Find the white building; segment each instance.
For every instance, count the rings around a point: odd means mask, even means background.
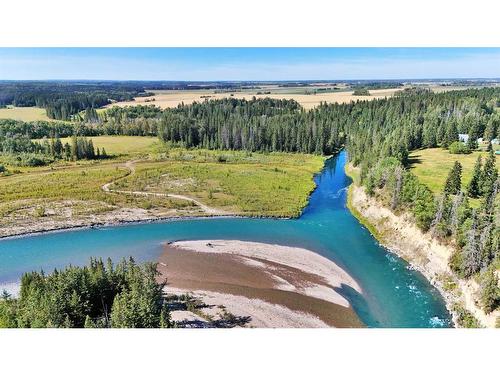
[[[469,136],[468,134],[459,134],[459,141],[466,143],[468,142]]]

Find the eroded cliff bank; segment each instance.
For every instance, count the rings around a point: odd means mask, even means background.
[[[452,272],[448,265],[448,260],[453,251],[452,247],[441,243],[428,233],[423,233],[415,224],[410,215],[406,214],[397,215],[374,198],[368,195],[363,187],[353,182],[349,189],[348,206],[351,211],[370,231],[382,245],[407,261],[424,275],[432,284],[438,288],[445,300],[448,308],[452,313],[455,324],[460,327],[458,320],[459,310],[464,308],[476,318],[483,327],[494,327],[500,315],[498,310],[486,315],[477,304],[477,297],[479,286],[476,281],[458,279]],[[346,171],[348,175],[353,176],[354,169],[347,164]]]

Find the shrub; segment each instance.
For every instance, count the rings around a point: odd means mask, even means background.
[[[356,89],[353,93],[354,96],[370,96],[370,93],[368,89],[364,88],[362,89]]]
[[[449,146],[449,152],[452,154],[467,154],[471,153],[471,150],[464,143],[458,141],[451,143]]]

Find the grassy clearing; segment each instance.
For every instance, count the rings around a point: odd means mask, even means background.
[[[472,177],[473,168],[479,154],[483,156],[483,163],[488,154],[485,152],[474,152],[470,154],[451,154],[446,150],[439,148],[434,148],[415,151],[410,154],[411,170],[419,179],[423,183],[429,187],[435,193],[442,193],[447,176],[455,161],[459,161],[462,165],[462,186],[464,190]]]
[[[0,220],[0,224],[15,217],[22,221],[26,216],[35,216],[39,207],[62,214],[71,206],[72,215],[88,212],[86,205],[100,212],[119,207],[162,211],[162,215],[172,216],[189,214],[196,215],[199,210],[193,203],[173,198],[102,192],[102,185],[116,180],[113,189],[168,193],[185,195],[199,200],[209,206],[245,215],[260,215],[280,217],[297,216],[307,203],[308,195],[314,188],[313,175],[322,169],[324,158],[319,156],[281,153],[268,154],[243,152],[199,150],[188,150],[181,148],[172,148],[158,143],[154,137],[93,137],[94,144],[100,148],[105,147],[109,154],[120,154],[120,157],[99,161],[57,162],[50,166],[13,169],[11,175],[0,176]],[[130,170],[123,164],[129,160],[141,160],[134,163],[135,172],[129,176]]]
[[[125,176],[129,173],[129,170],[118,165],[108,164],[75,166],[58,170],[26,173],[0,178],[0,217],[10,215],[21,216],[25,214],[36,216],[36,212],[31,212],[35,208],[50,208],[63,213],[64,208],[70,206],[74,216],[92,211],[96,213],[110,210],[118,207],[176,209],[180,209],[193,206],[191,203],[170,199],[129,195],[111,194],[102,191],[101,186],[106,183]]]
[[[86,137],[92,140],[94,146],[100,149],[105,148],[107,154],[119,156],[121,155],[146,154],[153,151],[154,148],[159,142],[157,137],[127,136],[98,136],[94,137]],[[64,143],[71,143],[71,138],[63,138],[60,140]]]
[[[22,121],[54,121],[48,117],[45,109],[36,107],[19,107],[7,106],[7,108],[0,108],[0,119],[10,119]]]
[[[323,165],[324,160],[321,156],[276,153],[266,154],[229,151],[218,151],[173,149],[159,156],[157,161],[136,163],[136,173],[114,184],[120,189],[180,194],[195,198],[210,206],[246,215],[259,215],[281,217],[298,216],[307,202],[309,193],[314,189],[313,174],[319,172]]]
[[[107,201],[110,198],[102,192],[100,187],[107,182],[127,174],[127,170],[110,165],[97,165],[35,173],[26,173],[0,178],[0,202],[9,202],[26,199],[39,199],[60,200],[65,199],[88,200],[103,200]]]

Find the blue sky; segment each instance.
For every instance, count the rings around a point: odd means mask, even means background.
[[[299,80],[386,79],[465,78],[500,78],[500,48],[0,48],[0,80],[64,79],[119,80],[187,80],[196,81],[231,80]]]

